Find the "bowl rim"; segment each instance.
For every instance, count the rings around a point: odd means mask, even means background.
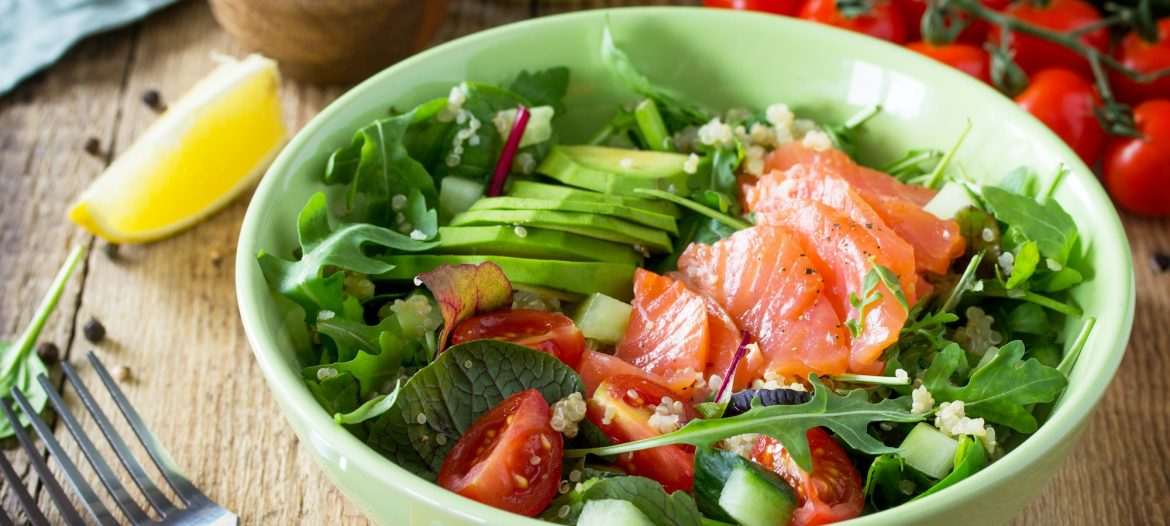
[[[452,493],[407,471],[381,455],[341,427],[320,408],[297,372],[287,368],[276,340],[260,328],[260,313],[270,307],[271,298],[253,291],[269,291],[255,260],[265,207],[282,191],[280,183],[293,171],[294,152],[309,147],[336,114],[364,93],[404,70],[458,48],[486,44],[498,38],[550,24],[592,23],[604,16],[656,17],[656,22],[669,23],[670,17],[722,17],[728,21],[768,18],[779,30],[798,33],[815,40],[837,39],[857,50],[855,56],[935,84],[936,77],[952,82],[978,84],[988,91],[992,88],[967,75],[897,45],[838,28],[762,13],[680,6],[641,6],[578,11],[518,21],[458,38],[415,55],[385,69],[347,91],[315,116],[296,134],[266,172],[248,206],[239,237],[235,268],[238,306],[247,339],[274,396],[284,399],[285,417],[301,421],[341,462],[351,461],[372,476],[409,495],[411,499],[444,504],[470,520],[475,516],[482,524],[518,524],[534,526],[547,523],[506,512]],[[1108,250],[1115,268],[1095,276],[1121,288],[1123,314],[1113,323],[1098,323],[1091,338],[1102,350],[1101,362],[1076,389],[1066,389],[1057,408],[1037,431],[1008,454],[969,478],[925,498],[845,522],[850,525],[888,524],[887,520],[911,521],[961,503],[970,491],[1003,483],[1030,468],[1032,460],[1086,423],[1122,362],[1132,327],[1135,305],[1135,290],[1132,258],[1125,232],[1115,208],[1091,170],[1047,127],[1003,95],[984,102],[1016,122],[1045,149],[1057,155],[1070,169],[1069,179],[1074,180],[1088,201],[1104,203],[1105,230],[1116,234],[1093,239],[1094,250]],[[317,444],[319,461],[326,456]]]

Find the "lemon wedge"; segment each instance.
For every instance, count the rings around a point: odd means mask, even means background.
[[[146,242],[165,238],[195,224],[228,203],[257,178],[285,143],[287,131],[282,121],[279,94],[280,76],[275,62],[259,55],[250,55],[243,60],[226,60],[180,98],[89,186],[69,212],[72,221],[100,237],[116,243]]]

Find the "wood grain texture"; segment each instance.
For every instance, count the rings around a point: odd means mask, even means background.
[[[247,194],[199,227],[161,243],[122,248],[118,261],[92,252],[44,334],[62,346],[87,382],[96,381],[83,356],[92,348],[109,366],[128,366],[132,376],[122,387],[192,479],[212,497],[240,514],[244,524],[367,524],[364,518],[324,478],[285,423],[253,360],[237,316],[232,261]],[[71,245],[93,241],[63,219],[67,205],[108,162],[82,152],[87,137],[96,136],[104,147],[122,151],[157,117],[140,99],[143,91],[154,88],[170,101],[213,67],[212,51],[238,56],[246,52],[216,25],[205,2],[189,1],[163,11],[130,28],[86,40],[57,65],[0,100],[0,196],[0,309],[0,338],[16,335]],[[1120,371],[1077,450],[1045,490],[1016,520],[1015,525],[1166,525],[1170,512],[1170,405],[1164,397],[1170,382],[1170,274],[1156,273],[1147,260],[1154,249],[1170,250],[1170,223],[1125,217],[1137,267],[1138,305],[1134,339]],[[433,45],[486,28],[538,16],[594,7],[688,2],[605,0],[452,0],[448,18],[429,44]],[[282,92],[286,122],[297,130],[344,90],[286,81]],[[96,347],[74,336],[90,316],[99,318],[108,328],[109,338]],[[7,488],[0,488],[0,505],[9,513],[17,508]],[[4,452],[22,470],[27,466],[20,451]],[[74,411],[83,411],[70,388],[64,394]],[[77,449],[71,440],[62,440],[74,455]],[[37,490],[35,477],[27,476],[28,486]]]

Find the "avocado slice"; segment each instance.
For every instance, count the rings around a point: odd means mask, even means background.
[[[558,291],[564,294],[563,299],[579,300],[590,294],[597,292],[628,302],[632,297],[632,281],[636,266],[627,264],[603,262],[588,262],[530,259],[501,256],[439,255],[396,254],[381,258],[395,266],[392,270],[375,278],[380,280],[399,281],[412,281],[419,273],[428,272],[442,265],[479,264],[489,260],[499,266],[516,288]]]
[[[623,205],[575,201],[516,197],[493,197],[478,200],[469,210],[545,210],[586,213],[610,216],[664,231],[676,236],[678,232],[676,218]]]
[[[604,240],[645,247],[648,251],[658,253],[670,253],[673,248],[669,237],[665,232],[612,217],[588,213],[562,212],[543,210],[470,210],[454,217],[448,226],[517,225],[563,231]]]
[[[684,167],[689,155],[675,153],[614,148],[585,145],[581,146],[557,146],[553,148],[539,167],[537,171],[565,184],[609,194],[628,196],[637,196],[634,189],[645,188],[676,192],[688,190],[692,174],[688,174]]]
[[[517,180],[512,182],[506,192],[506,196],[589,202],[628,206],[660,214],[678,217],[681,213],[679,208],[674,204],[666,201],[624,196],[604,194],[599,192],[578,189],[568,186]]]
[[[486,255],[510,256],[526,258],[583,261],[598,261],[639,265],[644,258],[628,245],[602,240],[561,231],[525,227],[521,230],[512,225],[496,225],[498,226],[439,227],[438,246],[428,252],[441,254]]]

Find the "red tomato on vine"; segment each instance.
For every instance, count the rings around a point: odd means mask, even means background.
[[[906,31],[902,16],[889,0],[879,0],[872,2],[867,13],[854,16],[849,16],[838,9],[836,0],[808,0],[799,13],[800,18],[846,29],[900,44],[906,42]]]
[[[1143,136],[1139,138],[1121,137],[1112,139],[1107,147],[1103,163],[1104,180],[1107,188],[1116,201],[1124,207],[1136,213],[1153,216],[1170,216],[1170,99],[1159,99],[1145,102],[1136,107],[1134,113],[1137,131]]]
[[[964,72],[986,83],[990,83],[989,70],[989,56],[984,50],[974,45],[958,42],[951,44],[939,46],[934,46],[927,42],[920,41],[907,44],[907,48]]]
[[[1135,33],[1130,33],[1120,40],[1115,51],[1115,58],[1126,67],[1137,72],[1146,73],[1161,69],[1170,68],[1170,17],[1158,21],[1159,38],[1157,43],[1147,42]],[[1118,99],[1132,105],[1136,105],[1146,100],[1158,98],[1170,98],[1170,76],[1164,76],[1150,83],[1140,83],[1118,72],[1111,72],[1111,84]]]
[[[796,16],[799,12],[805,0],[704,0],[704,6],[709,7],[764,12],[788,16]]]
[[[1027,1],[1015,2],[1004,13],[1025,23],[1055,31],[1065,33],[1099,22],[1101,17],[1095,8],[1085,0],[1051,0],[1046,7],[1040,8]],[[1016,32],[1010,35],[1008,46],[1014,53],[1016,62],[1030,75],[1046,68],[1063,68],[1072,70],[1087,76],[1092,74],[1088,61],[1081,55],[1058,44]],[[1080,42],[1104,52],[1108,48],[1109,36],[1107,28],[1099,28],[1088,32],[1079,38]],[[991,31],[990,40],[998,44],[1004,37],[1005,30],[1001,27]]]
[[[1043,122],[1069,145],[1086,164],[1092,166],[1100,153],[1105,138],[1105,132],[1096,117],[1095,108],[1099,101],[1095,88],[1091,82],[1073,71],[1062,69],[1046,69],[1033,76],[1027,89],[1016,97],[1016,103]]]

